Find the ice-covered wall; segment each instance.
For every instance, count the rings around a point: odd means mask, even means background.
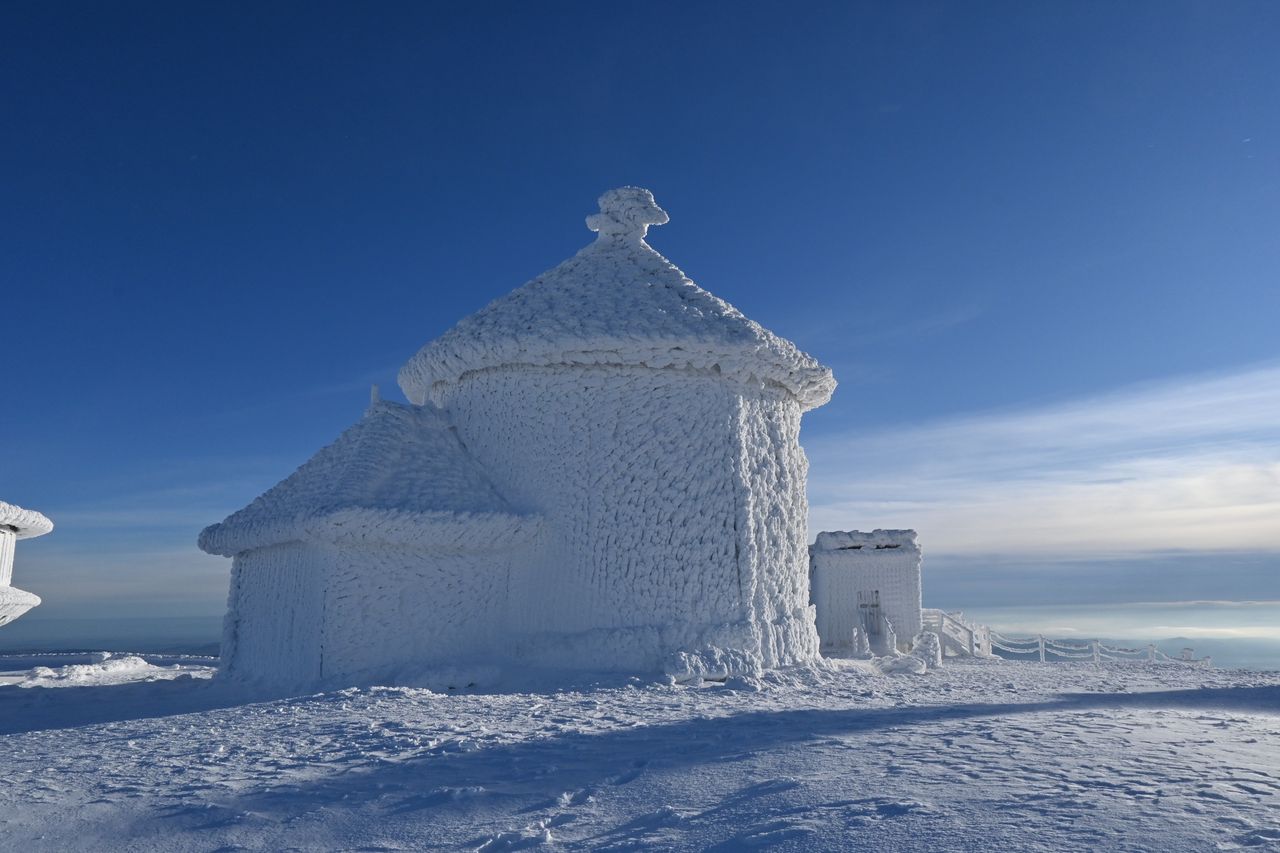
[[[850,645],[854,627],[861,625],[866,605],[878,600],[879,612],[889,619],[900,643],[908,643],[921,629],[921,555],[914,530],[876,530],[869,533],[855,531],[819,533],[811,550],[811,596],[817,612],[817,629],[824,648],[847,649]]]
[[[324,549],[298,541],[246,551],[234,557],[221,652],[221,668],[228,676],[286,687],[310,685],[321,678],[321,632],[327,565]]]
[[[11,583],[13,563],[17,536],[16,530],[9,526],[0,526],[0,587],[7,586]]]
[[[799,443],[801,407],[788,392],[774,388],[761,388],[757,392],[738,396],[736,410],[736,446],[738,562],[749,585],[749,617],[753,630],[759,631],[763,666],[770,667],[814,659],[818,653],[818,639],[808,593],[807,562],[807,458]]]
[[[423,670],[478,661],[491,661],[512,640],[503,618],[508,577],[512,569],[512,551],[433,553],[405,547],[336,547],[329,552],[330,577],[325,596],[322,677],[328,681],[365,682],[396,682]]]
[[[524,653],[559,665],[655,671],[669,665],[672,653],[715,647],[740,651],[745,669],[813,658],[817,648],[805,590],[805,460],[797,441],[801,407],[788,393],[730,380],[710,372],[619,367],[518,367],[476,371],[443,391],[441,401],[450,412],[465,446],[493,477],[498,489],[514,506],[545,518],[544,555],[511,578],[510,624],[524,634]]]
[[[393,682],[434,666],[452,666],[464,661],[492,660],[499,645],[510,645],[511,639],[504,626],[505,588],[512,561],[512,551],[432,552],[417,548],[376,543],[357,546],[311,542],[287,544],[251,550],[234,558],[231,592],[223,640],[223,669],[228,676],[278,687],[302,687],[320,684]]]

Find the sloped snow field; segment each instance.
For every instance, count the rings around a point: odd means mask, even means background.
[[[881,674],[869,664],[840,660],[823,669],[782,672],[762,682],[686,687],[616,679],[563,690],[456,695],[409,688],[369,688],[261,702],[239,694],[191,663],[153,661],[151,671],[132,663],[96,678],[91,667],[60,679],[57,669],[0,688],[0,847],[16,850],[512,850],[539,847],[550,850],[1149,850],[1280,849],[1280,674],[1216,670],[1187,665],[952,662],[925,675]],[[121,681],[129,667],[140,680]]]

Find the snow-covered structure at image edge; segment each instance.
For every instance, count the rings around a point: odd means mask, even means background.
[[[36,595],[11,586],[16,544],[17,540],[37,537],[48,533],[53,529],[53,523],[41,513],[0,501],[0,626],[6,625],[41,603],[41,599]]]
[[[416,672],[474,661],[675,674],[743,674],[818,657],[818,639],[807,590],[806,459],[798,442],[801,414],[828,401],[836,385],[829,369],[699,287],[645,243],[648,227],[668,220],[646,189],[624,188],[605,193],[588,225],[598,238],[571,258],[472,315],[420,350],[400,371],[399,383],[411,405],[375,401],[363,419],[278,486],[199,537],[204,551],[234,557],[222,666],[233,676],[274,681],[333,682],[412,677]]]
[[[906,651],[922,627],[921,553],[914,530],[876,530],[869,533],[856,531],[820,532],[810,550],[812,600],[816,608],[817,626],[823,649],[837,652],[851,649],[855,629],[863,633],[872,649],[880,654]],[[896,637],[896,650],[884,644],[889,636]]]

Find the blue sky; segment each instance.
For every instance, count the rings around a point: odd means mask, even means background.
[[[566,257],[592,238],[581,222],[602,190],[627,183],[650,187],[673,218],[650,241],[702,285],[831,365],[842,384],[833,402],[805,418],[816,527],[915,526],[926,549],[933,603],[1049,603],[1075,600],[1280,599],[1280,236],[1280,7],[1272,3],[698,4],[41,4],[0,4],[0,288],[7,295],[3,344],[9,371],[0,410],[0,498],[49,513],[58,530],[19,549],[16,582],[46,599],[27,619],[87,614],[208,615],[223,607],[228,562],[195,551],[195,535],[284,476],[361,414],[372,381],[392,395],[398,364],[461,317]]]

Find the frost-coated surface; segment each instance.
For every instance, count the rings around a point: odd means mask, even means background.
[[[41,603],[41,598],[29,592],[9,586],[0,586],[0,626],[8,624]]]
[[[0,527],[0,589],[8,587],[12,580],[12,573],[15,554],[17,537],[15,531],[6,527]]]
[[[41,513],[0,501],[0,626],[8,624],[42,602],[37,595],[11,586],[16,550],[17,540],[44,535],[53,529],[53,523]]]
[[[223,668],[227,675],[274,689],[305,689],[318,684],[383,683],[428,680],[433,670],[508,657],[514,639],[505,624],[506,584],[513,553],[484,550],[480,553],[425,551],[421,548],[371,543],[358,548],[324,543],[292,543],[240,553],[233,562],[231,600],[223,637]]]
[[[2,501],[0,501],[0,527],[14,527],[18,539],[31,538],[49,533],[53,528],[53,522],[41,513]]]
[[[812,599],[816,608],[818,632],[824,648],[846,650],[851,647],[854,628],[860,626],[859,593],[869,596],[877,591],[881,615],[888,619],[900,642],[908,642],[921,631],[921,553],[913,530],[876,530],[869,533],[856,531],[819,533],[811,550]]]
[[[757,685],[681,687],[628,680],[530,692],[454,695],[409,688],[371,688],[247,704],[227,683],[188,680],[57,689],[0,687],[0,744],[5,782],[0,788],[2,846],[22,851],[408,850],[725,851],[1140,851],[1273,850],[1280,842],[1280,675],[1176,665],[951,661],[925,675],[882,675],[869,663],[838,661],[812,670],[774,672]]]
[[[667,221],[647,190],[624,188],[601,196],[601,212],[588,219],[598,239],[564,262],[470,316],[418,352],[400,371],[399,384],[410,401],[441,400],[442,388],[476,370],[513,365],[612,365],[714,372],[756,386],[780,386],[794,395],[805,411],[828,401],[836,385],[830,370],[792,344],[745,317],[740,311],[694,284],[682,271],[643,242],[646,226]]]
[[[642,241],[649,226],[668,220],[646,189],[628,187],[606,193],[588,224],[600,237],[578,255],[455,326],[408,362],[399,377],[412,407],[375,401],[364,418],[279,485],[199,538],[203,550],[236,558],[223,649],[228,674],[273,685],[421,682],[424,672],[452,667],[478,672],[493,666],[666,673],[678,679],[756,675],[769,668],[817,659],[818,640],[808,596],[806,460],[798,442],[801,412],[827,401],[835,385],[829,369],[697,286]]]
[[[512,637],[503,617],[506,606],[507,581],[514,552],[434,553],[425,558],[419,549],[393,546],[354,549],[344,546],[330,550],[331,579],[326,591],[322,671],[323,680],[364,683],[397,683],[430,678],[431,671],[493,660],[511,646]],[[359,565],[359,573],[348,567]]]
[[[805,591],[805,460],[798,443],[799,405],[783,391],[743,397],[740,386],[709,375],[631,367],[521,368],[478,371],[442,394],[464,442],[515,506],[544,518],[543,552],[511,578],[510,622],[528,637],[520,649],[542,664],[605,669],[748,672],[816,656],[816,639]]]
[[[288,687],[297,687],[320,681],[325,590],[329,578],[329,567],[325,549],[316,544],[293,542],[256,549],[237,555],[233,561],[228,610],[225,620],[221,648],[223,670],[230,676]]]
[[[736,414],[738,559],[744,581],[751,624],[760,636],[762,666],[769,667],[815,659],[818,654],[818,641],[808,595],[806,542],[808,508],[806,490],[808,462],[798,442],[801,410],[787,395],[775,391],[758,397],[738,397]]]
[[[509,538],[520,538],[529,532],[530,520],[516,518],[457,438],[446,416],[431,406],[407,406],[381,400],[373,404],[362,419],[305,463],[293,474],[223,522],[206,528],[199,537],[202,550],[227,557],[252,549],[305,539],[387,541],[455,549],[466,538],[473,523],[485,524],[490,536],[509,529]]]

